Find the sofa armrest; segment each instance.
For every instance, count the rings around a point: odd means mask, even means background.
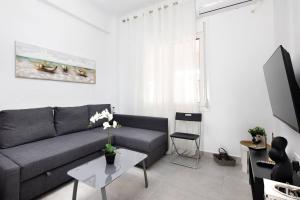
[[[0,153],[0,199],[3,200],[17,200],[19,199],[20,185],[20,167],[15,163]]]
[[[118,114],[114,114],[114,118],[120,125],[130,127],[159,131],[168,133],[168,119],[166,118],[152,117],[142,116],[128,115]]]

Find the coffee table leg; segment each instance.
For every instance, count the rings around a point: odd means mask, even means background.
[[[75,180],[74,182],[73,193],[72,200],[76,200],[77,192],[78,184],[78,180]]]
[[[144,174],[145,184],[145,188],[148,188],[148,182],[146,168],[146,164],[144,159],[143,161],[143,168]]]
[[[101,187],[102,200],[107,200],[106,191],[104,186],[102,189]]]

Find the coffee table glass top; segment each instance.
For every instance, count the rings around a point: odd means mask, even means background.
[[[134,166],[142,161],[147,158],[146,154],[133,151],[125,149],[118,149],[117,152],[114,165],[107,165],[104,155],[96,159],[86,163],[71,170],[67,174],[77,180],[97,189],[100,189],[111,183],[113,181]]]

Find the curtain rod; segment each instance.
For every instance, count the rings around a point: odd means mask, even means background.
[[[170,6],[168,5],[164,5],[157,8],[158,11],[162,10],[162,8],[166,9]],[[126,18],[128,19],[123,19],[122,22],[124,23],[130,21],[130,17]],[[175,2],[173,2],[172,5],[175,6],[179,4],[179,2],[177,1]],[[157,9],[151,9],[153,10],[149,10],[148,13],[151,14]],[[136,19],[139,17],[136,15],[131,18]],[[144,13],[143,14],[144,16]]]

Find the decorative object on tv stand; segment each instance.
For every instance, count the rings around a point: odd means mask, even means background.
[[[15,47],[16,52],[15,59],[15,75],[20,78],[39,79],[53,80],[60,81],[75,82],[92,84],[96,84],[96,62],[92,60],[70,55],[63,53],[32,45],[19,42],[15,42]]]
[[[95,124],[98,120],[105,119],[107,119],[108,120],[103,123],[103,127],[104,131],[106,128],[108,132],[108,142],[105,146],[104,152],[107,164],[114,164],[114,162],[116,154],[116,149],[112,144],[112,139],[110,129],[113,128],[118,128],[121,126],[115,121],[113,121],[113,114],[112,114],[106,109],[100,113],[96,112],[90,119],[90,123],[91,123]]]
[[[271,177],[272,180],[280,182],[285,183],[293,184],[293,172],[292,165],[285,151],[286,148],[288,143],[286,139],[283,137],[275,137],[272,142],[271,144],[272,148],[269,152],[269,157],[276,163],[272,170]]]
[[[252,138],[252,142],[255,144],[257,144],[261,142],[265,142],[266,144],[265,135],[266,137],[265,129],[260,127],[256,127],[252,129],[250,129],[247,131],[251,134]]]

